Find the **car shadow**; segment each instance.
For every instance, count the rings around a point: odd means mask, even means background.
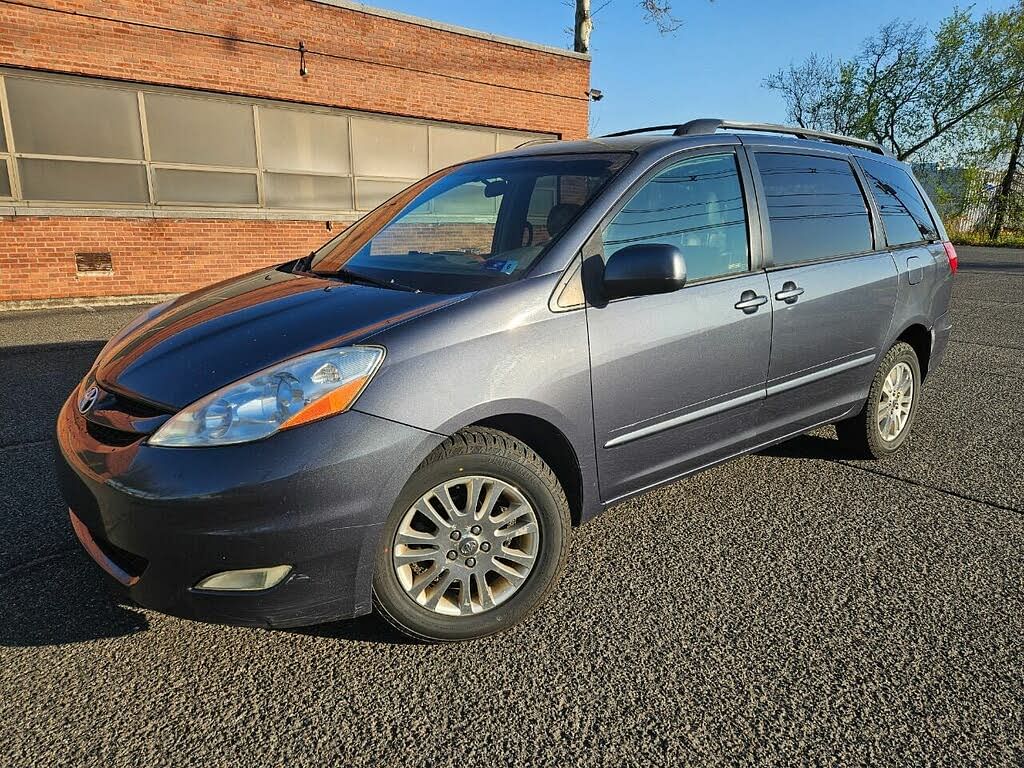
[[[149,627],[144,615],[110,590],[107,579],[80,548],[71,531],[65,506],[57,488],[53,465],[52,430],[62,403],[89,369],[104,340],[46,344],[30,344],[0,347],[0,370],[19,386],[0,388],[0,476],[4,477],[4,493],[0,498],[0,624],[0,648],[78,643],[133,634]],[[32,392],[31,407],[26,407],[24,392]]]
[[[774,445],[756,452],[760,455],[780,458],[803,459],[812,459],[838,461],[850,460],[854,458],[849,451],[845,450],[837,438],[813,434],[804,434]]]
[[[129,636],[148,629],[149,625],[145,615],[125,598],[112,591],[106,578],[82,551],[65,550],[37,558],[0,574],[0,604],[4,605],[3,619],[0,623],[0,647],[27,647],[70,644]]]
[[[390,645],[417,645],[419,641],[402,635],[377,614],[374,613],[357,618],[304,627],[293,628],[285,631],[306,636]]]

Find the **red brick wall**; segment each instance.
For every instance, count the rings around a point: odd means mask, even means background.
[[[565,138],[580,138],[587,133],[589,61],[496,42],[301,0],[32,0],[31,7],[0,3],[0,64],[144,82],[506,128],[558,133]],[[307,47],[308,76],[300,78],[297,46],[300,38]]]
[[[346,225],[337,223],[329,233],[322,221],[260,221],[256,220],[59,217],[18,217],[0,217],[0,301],[20,301],[46,299],[186,292],[259,267],[306,255]],[[76,269],[75,252],[110,252],[114,271],[105,275],[78,275]]]
[[[301,0],[34,0],[26,5],[0,3],[0,65],[192,88],[242,95],[503,128],[556,133],[567,139],[587,134],[589,61],[473,37]],[[23,300],[183,292],[256,267],[303,255],[330,235],[319,221],[118,218],[20,215],[0,218],[0,303]],[[76,273],[75,252],[111,252],[114,270],[109,276],[81,276]],[[306,45],[308,76],[299,76],[298,40]]]

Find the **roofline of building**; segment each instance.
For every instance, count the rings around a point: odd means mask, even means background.
[[[352,0],[311,0],[320,4],[403,22],[502,44],[573,58],[590,61],[590,55],[556,47],[505,36],[493,34],[412,15],[368,5]]]

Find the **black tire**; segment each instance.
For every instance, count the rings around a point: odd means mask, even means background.
[[[566,563],[571,525],[570,512],[565,494],[553,471],[531,448],[508,434],[489,428],[474,427],[464,429],[447,439],[428,456],[410,478],[395,504],[382,531],[376,559],[373,585],[375,606],[380,614],[400,632],[422,641],[449,642],[480,638],[503,630],[523,620],[539,606],[556,586]],[[539,527],[539,544],[534,565],[525,580],[506,600],[483,612],[464,615],[442,615],[417,603],[401,584],[392,557],[397,532],[406,514],[421,497],[444,481],[471,475],[492,477],[514,487],[532,506]]]
[[[880,362],[869,391],[867,402],[859,414],[836,424],[836,429],[841,445],[852,457],[882,459],[892,455],[904,446],[912,430],[920,396],[922,379],[919,361],[913,347],[904,342],[897,342]],[[902,429],[894,439],[888,440],[884,439],[879,428],[879,411],[885,379],[894,368],[902,362],[910,368],[913,384],[909,415]]]

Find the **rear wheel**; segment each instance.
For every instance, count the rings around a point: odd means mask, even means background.
[[[868,400],[860,414],[836,424],[837,433],[843,446],[858,457],[882,459],[898,451],[908,439],[916,414],[921,385],[920,365],[914,349],[907,343],[897,342],[880,362],[869,391]]]
[[[486,636],[519,622],[540,605],[556,584],[565,564],[571,520],[565,495],[552,470],[528,446],[505,433],[487,428],[468,428],[442,442],[412,475],[385,524],[375,565],[374,592],[377,610],[400,631],[416,638],[433,641],[454,641]]]

